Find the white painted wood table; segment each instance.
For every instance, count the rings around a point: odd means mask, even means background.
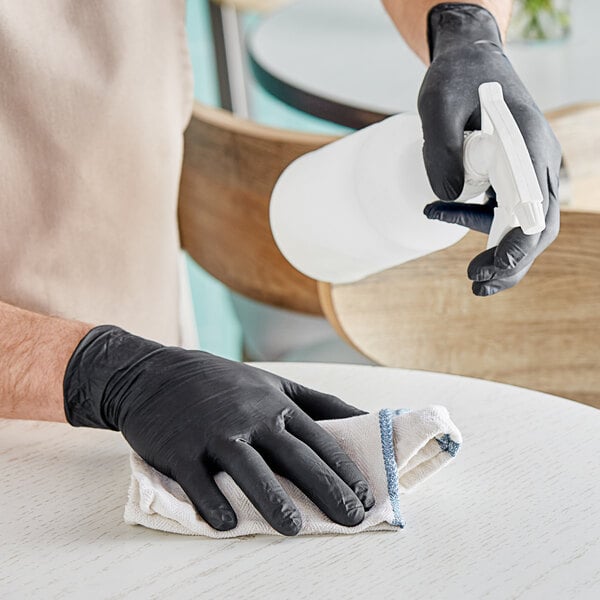
[[[261,85],[281,100],[301,110],[350,127],[362,127],[393,113],[416,110],[417,93],[426,68],[403,41],[385,11],[380,0],[296,0],[288,5],[266,17],[249,36],[248,47],[254,72]],[[600,18],[600,2],[596,0],[572,0],[572,35],[565,41],[538,43],[510,43],[507,50],[509,57],[534,98],[544,111],[579,102],[600,100],[600,79],[597,75],[597,65],[600,58],[600,40],[597,29]]]
[[[452,376],[361,366],[298,364],[264,364],[266,368],[337,395],[370,411],[383,407],[419,407],[434,403],[445,404],[465,437],[463,446],[454,462],[401,501],[407,527],[402,531],[307,538],[260,537],[234,540],[211,540],[166,534],[123,524],[122,515],[128,484],[128,448],[118,433],[71,428],[67,425],[0,421],[0,461],[3,487],[0,508],[0,598],[133,598],[296,598],[300,599],[395,598],[545,598],[569,599],[600,598],[600,411],[555,397],[498,384]]]

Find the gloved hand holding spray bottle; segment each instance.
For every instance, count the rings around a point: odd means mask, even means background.
[[[271,224],[276,243],[293,266],[313,278],[334,283],[350,282],[455,244],[466,234],[466,227],[489,234],[488,249],[473,259],[468,270],[475,294],[485,296],[511,287],[523,278],[536,257],[557,237],[559,220],[557,193],[561,153],[554,134],[519,79],[502,50],[499,31],[491,14],[482,7],[465,4],[440,4],[429,14],[429,38],[432,60],[419,96],[419,115],[398,114],[297,159],[283,172],[271,197]],[[469,77],[468,69],[473,69],[478,77]],[[473,81],[481,81],[473,90]]]

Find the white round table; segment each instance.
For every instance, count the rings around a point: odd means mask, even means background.
[[[404,42],[378,0],[296,0],[287,6],[265,18],[249,36],[248,47],[253,70],[259,82],[271,93],[285,102],[308,113],[351,127],[361,127],[394,113],[416,110],[417,95],[425,68]],[[572,0],[572,35],[566,41],[524,44],[508,44],[508,55],[536,101],[543,111],[585,101],[600,101],[600,79],[597,75],[600,58],[600,38],[597,29],[600,18],[600,3],[596,0]]]
[[[311,386],[339,394],[348,401],[371,411],[383,407],[419,407],[434,403],[447,406],[465,441],[455,461],[402,500],[407,527],[397,532],[298,538],[264,537],[228,540],[212,540],[167,534],[123,524],[122,513],[128,486],[128,449],[120,434],[56,424],[0,421],[0,466],[3,486],[0,509],[0,598],[127,598],[245,598],[315,599],[386,598],[492,598],[577,599],[600,597],[600,410],[561,399],[500,384],[451,376],[374,367],[282,363],[260,365]]]

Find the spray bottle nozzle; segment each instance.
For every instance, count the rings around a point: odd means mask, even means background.
[[[531,158],[520,130],[504,99],[501,85],[497,82],[483,83],[479,88],[481,112],[481,130],[467,134],[464,145],[464,161],[466,185],[462,197],[473,196],[473,191],[482,192],[489,184],[495,189],[498,206],[495,210],[493,223],[489,236],[488,247],[494,246],[513,228],[520,227],[526,235],[540,233],[545,227],[545,217],[543,207],[543,197]]]

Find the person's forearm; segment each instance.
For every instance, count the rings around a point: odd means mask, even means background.
[[[79,322],[44,316],[16,308],[0,301],[0,418],[8,418],[55,421],[66,422],[63,405],[63,378],[67,364],[76,346],[92,326]]]
[[[401,34],[407,43],[423,62],[429,64],[429,53],[427,41],[427,16],[431,8],[442,3],[438,0],[382,0],[387,11]],[[472,0],[467,3],[479,5],[490,11],[494,15],[504,38],[509,22],[512,8],[513,0]]]

